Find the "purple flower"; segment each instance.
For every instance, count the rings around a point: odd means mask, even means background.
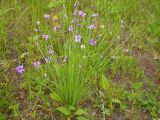
[[[93,39],[90,40],[90,45],[92,45],[92,46],[96,45],[97,42]]]
[[[81,42],[82,36],[79,34],[75,36],[75,42]]]
[[[78,11],[79,15],[79,16],[84,17],[86,16],[86,13],[82,11]]]
[[[50,15],[46,14],[44,16],[45,19],[49,19],[50,17]]]
[[[23,73],[25,70],[23,66],[24,65],[18,65],[20,66],[16,67],[16,71],[19,73]]]
[[[94,24],[93,24],[88,27],[88,28],[92,30],[96,28]]]
[[[44,35],[46,34],[42,35],[42,38],[46,40],[46,42],[49,38],[49,35]]]
[[[68,29],[69,32],[72,32],[73,30],[73,26],[71,25]]]
[[[39,60],[38,62],[34,62],[33,65],[36,69],[40,64],[41,64]]]
[[[45,59],[44,57],[45,62],[48,63],[52,60],[51,59],[46,57]]]

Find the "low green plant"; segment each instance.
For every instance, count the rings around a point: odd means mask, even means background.
[[[81,101],[92,96],[92,102],[95,103],[96,110],[99,110],[96,115],[102,114],[104,119],[113,115],[116,109],[120,109],[120,111],[125,113],[129,111],[125,117],[137,119],[142,119],[140,115],[142,111],[149,114],[154,119],[158,119],[159,111],[159,87],[151,83],[147,83],[147,87],[143,87],[146,81],[143,71],[139,66],[137,59],[136,51],[141,54],[146,51],[160,53],[159,48],[160,44],[159,40],[160,26],[159,21],[160,11],[160,4],[159,0],[145,0],[141,1],[137,0],[86,0],[36,0],[28,0],[24,1],[12,0],[0,0],[0,7],[0,67],[0,119],[9,119],[10,115],[14,120],[18,117],[29,119],[28,115],[33,119],[51,119],[48,113],[42,118],[38,112],[42,110],[46,111],[51,108],[51,112],[58,112],[62,115],[62,119],[77,119],[81,120],[88,119],[93,119],[85,115],[89,112],[81,106]],[[23,101],[27,110],[19,110],[21,106],[14,96],[16,86],[21,86],[27,88],[26,99]],[[21,75],[15,72],[15,67],[22,63],[26,74]],[[81,42],[77,43],[74,40],[79,33],[82,37]],[[90,45],[91,38],[97,41],[96,45]],[[94,23],[96,29],[92,30],[87,28]],[[50,16],[49,20],[41,17],[48,13]],[[79,16],[79,11],[86,13],[85,17]],[[47,34],[50,38],[45,41],[42,36]],[[53,55],[49,55],[48,51],[52,46]],[[37,68],[33,64],[39,62],[41,63]],[[67,29],[72,26],[74,30],[72,32]],[[116,80],[125,79],[122,81],[114,81]],[[160,57],[156,53],[156,58]],[[125,51],[128,47],[129,52]],[[157,58],[155,63],[159,62]],[[44,60],[50,60],[50,63]],[[135,117],[130,117],[131,114]],[[56,104],[52,103],[56,101]]]
[[[0,104],[0,111],[1,115],[0,113],[0,119],[1,117],[3,118],[7,118],[8,116],[9,111],[12,113],[15,118],[18,117],[19,113],[19,105],[16,101],[15,95],[13,93],[14,88],[12,84],[5,82],[7,83],[2,82],[1,84],[0,82],[0,96],[1,94],[0,99],[1,99]]]
[[[114,112],[116,106],[119,106],[120,110],[123,111],[126,109],[126,104],[125,106],[124,100],[126,99],[125,94],[125,90],[120,87],[116,87],[118,86],[112,84],[110,79],[107,79],[102,73],[102,77],[101,75],[99,82],[100,88],[97,92],[97,95],[96,100],[92,100],[96,105],[101,112],[101,115],[102,113],[104,119],[108,117],[112,116],[112,115]]]
[[[116,56],[118,57],[114,60],[116,61],[112,63],[111,68],[111,69],[113,73],[113,75],[117,75],[121,78],[124,79],[128,79],[129,76],[130,78],[130,80],[139,80],[143,79],[144,75],[143,71],[138,65],[138,63],[136,59],[130,56],[122,55],[120,56]]]
[[[86,116],[85,118],[85,114],[87,113],[87,110],[83,108],[84,109],[75,109],[75,107],[73,106],[69,106],[68,108],[64,107],[60,106],[62,107],[57,107],[59,108],[55,109],[64,115],[69,117],[66,118],[71,119],[75,119],[75,118],[79,120],[83,119],[88,120]]]

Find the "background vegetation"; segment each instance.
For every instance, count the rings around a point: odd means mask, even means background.
[[[70,119],[87,120],[121,120],[125,119],[130,120],[156,120],[160,119],[160,32],[160,0],[67,0],[1,0],[0,3],[0,90],[0,120],[49,120],[53,119],[60,120]],[[15,70],[19,65],[23,65],[25,71],[21,74]],[[75,36],[81,35],[82,39],[78,42],[75,41]],[[94,24],[96,27],[90,30],[88,27]],[[81,10],[87,15],[79,15]],[[91,44],[91,39],[95,40],[96,44]],[[44,15],[49,15],[49,19],[44,18]],[[67,29],[72,26],[73,32]],[[49,38],[44,37],[43,35],[49,35]],[[51,50],[53,54],[47,52]],[[35,63],[40,61],[40,64]]]

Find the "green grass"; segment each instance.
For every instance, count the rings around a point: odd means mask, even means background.
[[[70,0],[66,2],[63,0],[58,1],[56,0],[1,0],[0,3],[0,88],[0,119],[59,119],[90,119],[98,119],[97,115],[102,119],[114,118],[118,117],[118,114],[124,115],[125,119],[142,119],[146,117],[150,119],[159,119],[160,115],[159,97],[160,91],[159,82],[159,78],[150,77],[152,74],[148,76],[144,66],[150,64],[139,65],[143,62],[143,57],[147,54],[147,60],[152,61],[152,64],[157,71],[152,71],[158,76],[158,72],[159,59],[152,60],[152,54],[155,53],[159,58],[159,54],[160,16],[160,4],[159,0],[96,0],[82,0],[78,2],[78,6],[74,8],[74,3],[79,0]],[[74,11],[82,10],[87,14],[83,19],[79,16],[73,16]],[[15,69],[19,65],[23,65],[26,71],[22,74],[18,74]],[[82,40],[80,43],[75,43],[74,38],[80,33]],[[74,31],[68,32],[72,19],[77,20],[73,25]],[[89,43],[93,37],[97,42],[96,46],[91,46]],[[90,31],[87,27],[94,23],[97,29]],[[33,63],[33,62],[41,61],[40,67],[34,68]],[[45,41],[42,37],[43,34],[49,34],[49,40]],[[54,51],[53,55],[48,55],[49,45]],[[51,63],[45,63],[44,58],[51,57]],[[44,14],[50,14],[50,20],[44,19]],[[93,18],[91,17],[92,13],[98,13],[100,16]],[[54,26],[61,26],[60,30],[54,31]],[[36,25],[37,21],[40,21],[40,26]],[[85,49],[81,49],[81,45],[85,45]],[[39,32],[33,30],[38,28]],[[138,51],[138,55],[133,52]],[[76,26],[79,22],[80,27]]]

